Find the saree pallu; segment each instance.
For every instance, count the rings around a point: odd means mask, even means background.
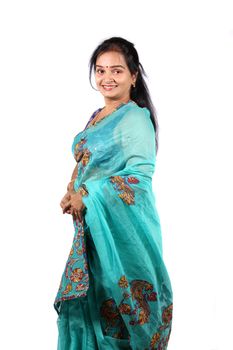
[[[102,349],[165,350],[168,345],[172,324],[173,294],[170,279],[163,258],[161,227],[151,180],[155,170],[155,133],[148,109],[139,107],[132,100],[96,124],[85,129],[76,135],[72,147],[72,152],[78,164],[78,173],[74,183],[75,192],[84,188],[83,197],[85,208],[82,221],[74,220],[74,235],[73,242],[54,303],[54,307],[58,314],[58,327],[59,333],[58,350]]]

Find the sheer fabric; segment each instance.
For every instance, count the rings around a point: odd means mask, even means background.
[[[72,152],[78,164],[78,174],[74,184],[75,192],[84,186],[87,191],[82,193],[85,206],[82,223],[74,219],[74,239],[55,300],[54,306],[58,314],[59,350],[96,349],[151,349],[158,350],[167,349],[172,323],[173,294],[170,279],[163,258],[161,227],[152,186],[152,179],[155,169],[156,154],[155,149],[155,133],[148,109],[140,107],[131,100],[94,126],[87,127],[74,138]],[[72,339],[69,323],[86,324],[82,331],[77,326]],[[76,307],[76,313],[67,311]]]

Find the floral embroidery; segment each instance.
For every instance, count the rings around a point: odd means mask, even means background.
[[[71,257],[72,256],[74,252],[74,248],[72,247],[70,251],[69,257]]]
[[[61,301],[75,298],[80,297],[86,296],[86,292],[89,287],[89,279],[87,258],[86,253],[86,249],[84,237],[84,230],[83,223],[78,221],[74,221],[75,231],[73,242],[60,283],[57,295],[55,299],[54,305],[56,310],[58,310]]]
[[[86,286],[85,285],[84,283],[79,283],[81,284],[78,284],[75,288],[76,291],[80,291],[84,290]]]
[[[77,192],[81,193],[82,196],[84,196],[88,195],[88,191],[85,184],[84,184],[80,185],[80,186],[77,191]]]
[[[130,186],[129,184],[135,184],[139,183],[139,181],[136,177],[130,176],[112,176],[111,175],[110,180],[114,185],[114,189],[119,193],[118,195],[127,205],[135,204],[134,197],[135,196],[134,191]]]
[[[82,269],[81,268],[77,268],[73,270],[72,270],[71,274],[70,279],[72,282],[78,282],[82,280],[84,274]]]
[[[128,282],[125,275],[123,275],[120,279],[118,283],[118,285],[122,288],[127,288],[128,286]]]
[[[165,325],[170,324],[172,320],[172,314],[173,308],[173,304],[170,305],[166,308],[164,310],[162,316],[163,321]]]
[[[160,339],[160,333],[158,332],[154,334],[151,341],[150,345],[151,349],[154,349],[157,344],[158,346],[158,342]]]
[[[77,162],[79,162],[83,154],[83,145],[87,142],[86,138],[82,138],[75,146],[74,152],[74,156]]]
[[[101,320],[101,324],[103,329],[104,335],[107,335],[115,338],[122,339],[130,339],[130,336],[128,330],[118,309],[115,301],[113,298],[109,298],[102,303],[100,310]]]
[[[172,315],[173,309],[173,304],[168,305],[163,311],[162,316],[163,325],[159,327],[159,332],[156,332],[152,337],[150,345],[150,350],[166,350],[170,336],[171,332]]]
[[[75,159],[77,162],[81,162],[82,166],[82,172],[83,172],[85,167],[88,163],[90,159],[91,154],[92,154],[89,149],[84,147],[84,146],[87,141],[88,140],[84,137],[75,145],[74,154]]]
[[[72,289],[72,284],[70,283],[68,283],[65,288],[65,290],[61,293],[65,294],[68,294]]]
[[[83,167],[84,167],[88,164],[91,154],[90,150],[86,149],[84,149],[83,154],[83,156],[81,160]]]
[[[129,325],[142,325],[149,322],[150,311],[150,307],[148,302],[153,302],[157,301],[157,293],[153,289],[153,285],[147,281],[141,280],[132,280],[130,283],[127,279],[125,275],[122,275],[118,282],[119,287],[124,290],[123,294],[123,298],[120,303],[118,308],[115,301],[112,297],[106,300],[102,303],[100,310],[101,320],[105,335],[109,335],[116,338],[123,339],[130,339],[129,333],[123,319],[121,315],[125,315],[130,317]],[[127,289],[128,287],[128,291],[123,289]]]
[[[131,318],[129,322],[130,325],[135,325],[137,324],[142,325],[149,322],[150,311],[150,307],[148,301],[153,302],[157,301],[157,293],[153,289],[153,285],[145,280],[133,280],[130,282],[128,282],[125,276],[122,276],[117,284],[122,288],[126,288],[130,287],[130,292],[124,292],[122,300],[119,305],[119,309],[121,313],[127,315]],[[132,301],[135,303],[132,305]]]
[[[65,275],[68,280],[69,277],[69,270],[71,270],[71,268],[78,259],[71,259],[71,256],[69,256],[69,260],[66,265],[65,271]]]
[[[118,282],[119,287],[123,289],[130,288],[130,292],[124,290],[123,297],[119,305],[118,309],[122,315],[126,315],[130,317],[129,324],[133,326],[136,325],[142,325],[149,322],[150,310],[150,306],[148,302],[153,302],[157,301],[157,293],[153,289],[153,285],[147,281],[143,280],[132,280],[130,283],[127,279],[125,275],[122,275]],[[166,350],[168,343],[171,331],[173,305],[172,303],[164,308],[162,312],[162,324],[159,328],[157,332],[152,336],[150,344],[150,350]]]

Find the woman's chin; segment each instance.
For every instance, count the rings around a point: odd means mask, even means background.
[[[100,93],[104,96],[102,97],[109,99],[107,98],[112,99],[118,99],[119,98],[118,94],[109,92],[102,92]]]

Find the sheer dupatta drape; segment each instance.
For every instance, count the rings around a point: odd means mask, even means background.
[[[152,187],[152,179],[155,169],[155,133],[148,109],[139,107],[135,104],[130,102],[96,125],[85,130],[77,135],[73,144],[73,153],[82,152],[83,156],[79,166],[79,174],[75,184],[75,190],[79,190],[83,184],[88,192],[83,197],[83,201],[86,207],[84,214],[84,222],[91,234],[98,256],[98,275],[93,276],[100,281],[106,291],[105,296],[98,299],[98,307],[106,330],[112,334],[112,328],[120,338],[123,333],[112,326],[112,321],[107,308],[114,307],[127,330],[132,345],[139,349],[166,349],[171,329],[172,317],[172,290],[170,280],[163,260],[160,222],[155,203],[155,198]],[[87,270],[83,272],[84,284],[81,278],[71,292],[71,296],[76,297],[84,295],[88,288],[88,266]],[[85,239],[78,244],[83,244],[83,267],[86,262],[85,249]],[[65,280],[59,292],[65,291]]]

